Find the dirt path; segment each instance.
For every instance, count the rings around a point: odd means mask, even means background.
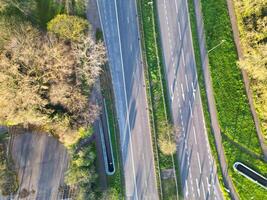
[[[242,69],[243,80],[245,84],[246,91],[249,101],[251,112],[253,116],[254,122],[256,127],[257,133],[259,140],[264,156],[265,161],[267,161],[267,146],[265,143],[265,141],[262,132],[261,133],[260,123],[256,113],[253,101],[252,93],[249,86],[250,84],[250,82],[247,73],[243,70]],[[242,59],[243,57],[242,47],[240,42],[240,38],[237,23],[237,21],[234,9],[234,5],[233,0],[227,0],[227,5],[232,27],[234,39],[238,54],[239,59]]]
[[[215,137],[215,143],[217,152],[218,152],[219,164],[222,170],[224,184],[230,192],[230,195],[232,199],[237,200],[239,199],[237,194],[233,185],[233,183],[228,173],[228,165],[226,161],[225,153],[224,152],[224,148],[222,144],[222,137],[220,128],[217,116],[217,112],[213,91],[210,72],[209,67],[208,53],[206,47],[204,27],[200,2],[199,0],[194,0],[195,10],[197,25],[198,38],[200,47],[201,60],[202,64],[202,68],[204,75],[206,92],[208,101],[208,106],[211,118],[211,126],[213,133]]]

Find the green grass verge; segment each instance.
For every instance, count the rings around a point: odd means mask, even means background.
[[[169,109],[168,98],[165,79],[163,78],[164,74],[164,68],[162,60],[162,54],[160,46],[160,37],[158,29],[158,24],[156,8],[156,3],[154,0],[152,5],[150,0],[138,0],[138,9],[140,22],[141,26],[140,27],[142,36],[142,40],[143,56],[145,60],[145,67],[146,81],[149,95],[148,100],[150,108],[151,113],[150,117],[152,122],[152,128],[154,132],[153,136],[154,138],[154,154],[157,154],[156,159],[159,163],[159,167],[157,169],[159,174],[161,170],[173,168],[173,163],[178,173],[178,169],[176,163],[176,154],[173,155],[174,159],[174,164],[171,156],[167,156],[162,154],[159,150],[158,144],[156,142],[160,135],[164,133],[167,123],[171,123],[171,119]],[[163,195],[161,198],[164,199],[174,199],[177,193],[176,188],[176,183],[175,179],[160,180],[158,179],[158,183],[161,183]],[[178,194],[182,196],[182,193]],[[181,190],[178,188],[179,192]],[[179,179],[179,176],[176,177]],[[178,175],[179,173],[175,174]]]
[[[107,66],[106,67],[102,75],[103,79],[101,80],[101,84],[102,94],[105,99],[106,103],[107,112],[110,131],[112,147],[113,148],[113,152],[115,167],[115,172],[112,176],[108,176],[108,187],[111,188],[115,189],[119,195],[120,199],[124,199],[124,196],[123,179],[122,180],[123,175],[121,169],[122,169],[120,157],[119,143],[118,138],[119,140],[118,129],[115,116],[116,116],[115,111],[113,100],[113,96],[112,89],[110,84],[111,80],[109,76],[109,72]]]
[[[262,153],[250,109],[240,69],[237,67],[236,62],[238,58],[232,32],[230,20],[228,13],[226,1],[222,0],[212,1],[214,0],[201,0],[202,9],[204,20],[204,25],[206,37],[207,49],[211,49],[222,40],[227,40],[222,45],[209,53],[209,60],[212,82],[220,126],[222,132],[225,136],[223,138],[223,143],[227,160],[229,167],[229,173],[232,178],[235,188],[241,199],[263,199],[267,196],[265,191],[254,183],[248,180],[235,172],[232,167],[235,161],[241,161],[262,174],[266,176],[267,174],[267,164],[257,157],[262,157]],[[253,152],[257,155],[248,154],[244,149],[250,152]],[[233,141],[238,144],[239,145],[234,145]]]
[[[260,155],[262,152],[260,147],[248,101],[240,69],[237,67],[236,62],[238,58],[235,45],[233,38],[230,20],[227,8],[226,0],[217,0],[216,2],[212,0],[201,0],[204,20],[204,25],[206,36],[207,48],[210,49],[216,45],[222,40],[227,40],[222,45],[209,53],[209,61],[215,98],[219,121],[222,132],[235,141],[242,144],[254,152]]]

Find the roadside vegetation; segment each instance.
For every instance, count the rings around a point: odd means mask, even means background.
[[[256,108],[257,113],[260,119],[262,131],[264,135],[266,145],[267,143],[267,2],[259,0],[250,0],[246,1],[242,0],[234,0],[235,11],[237,18],[239,31],[243,54],[243,59],[238,62],[239,66],[247,71],[250,77],[251,81],[251,88],[254,94],[254,101]]]
[[[0,131],[0,191],[3,196],[11,195],[16,193],[18,189],[18,179],[16,171],[15,172],[13,161],[11,156],[8,152],[8,144],[9,136],[7,132],[1,133]]]
[[[102,42],[97,43],[90,36],[90,25],[85,18],[86,0],[80,0],[71,1],[67,0],[0,0],[0,124],[9,127],[25,128],[39,132],[44,132],[52,135],[59,139],[68,149],[71,160],[65,179],[66,187],[70,189],[76,199],[102,199],[116,195],[114,190],[109,190],[102,196],[98,186],[98,176],[96,170],[96,146],[91,125],[99,113],[99,108],[89,100],[93,87],[101,72],[106,59],[104,46]],[[4,155],[7,148],[1,144],[1,162],[0,185],[2,193],[6,195],[17,191],[17,176],[11,167],[11,160]],[[83,140],[91,140],[85,145],[80,145]]]
[[[158,31],[156,4],[155,1],[147,0],[138,0],[138,6],[140,19],[142,39],[143,54],[146,72],[146,79],[148,99],[151,115],[150,115],[152,131],[154,132],[153,137],[155,160],[157,172],[159,175],[158,180],[159,190],[162,199],[176,199],[178,190],[177,185],[177,173],[173,177],[166,179],[161,178],[163,172],[167,169],[173,169],[177,171],[176,164],[176,147],[175,138],[179,131],[179,130],[171,125],[171,121],[169,113],[168,99],[164,74],[164,70],[160,45],[160,37]]]
[[[226,40],[222,45],[209,53],[209,61],[213,87],[219,122],[223,139],[223,144],[229,168],[228,167],[229,173],[232,178],[235,187],[241,199],[264,199],[266,192],[264,189],[240,175],[233,170],[233,164],[237,161],[241,161],[253,169],[266,176],[267,174],[267,164],[263,161],[263,157],[249,105],[243,81],[241,72],[237,65],[237,61],[238,59],[235,44],[233,38],[231,26],[227,8],[226,0],[220,0],[216,1],[210,0],[201,0],[204,21],[204,25],[206,37],[207,49],[211,49],[223,40]]]
[[[96,170],[96,150],[95,143],[93,142],[81,148],[77,152],[77,148],[79,145],[79,141],[77,144],[73,145],[69,148],[69,152],[72,158],[67,173],[66,171],[65,182],[71,188],[72,192],[71,198],[79,200],[90,199],[96,199],[99,192],[97,182],[97,178],[98,176]],[[92,137],[93,131],[90,129],[86,130],[82,129],[79,131],[80,137],[80,141],[90,137]]]

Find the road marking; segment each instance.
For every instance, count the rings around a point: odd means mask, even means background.
[[[201,170],[201,165],[199,153],[197,151],[197,156],[199,168],[200,170],[200,175],[202,173]]]
[[[208,177],[206,177],[206,179],[208,187],[208,197],[210,193],[210,186],[211,186],[209,182]]]
[[[204,185],[202,181],[202,187],[204,198],[205,200],[206,198],[205,190]]]
[[[182,54],[183,64],[185,68],[185,60],[183,48],[182,49]]]
[[[182,91],[182,96],[184,101],[185,101],[185,97],[182,83],[180,84]]]
[[[189,99],[189,105],[191,118],[193,118],[193,114],[192,110],[191,101]]]
[[[175,6],[177,15],[178,13],[178,8],[177,1],[175,0]]]
[[[197,144],[196,134],[194,124],[193,127],[193,132],[194,136],[195,144]]]
[[[129,122],[128,104],[126,96],[127,94],[125,88],[125,83],[124,68],[123,63],[122,50],[121,43],[120,32],[118,16],[117,5],[117,0],[115,0],[115,11],[117,24],[117,28],[119,40],[120,54],[121,63],[122,69],[123,80],[124,90],[124,94],[127,110],[126,108],[127,115],[126,113],[127,119],[129,135],[131,132]],[[134,193],[137,200],[139,199],[137,195],[138,194],[136,182],[135,166],[134,165],[133,152],[131,136],[130,134],[129,139],[130,147],[131,151],[132,169],[133,169],[134,187],[135,192]]]
[[[145,163],[146,162],[144,154],[144,151],[142,155],[143,163]],[[146,179],[146,168],[143,168],[144,172],[144,175]],[[147,181],[143,181],[145,182],[145,188],[147,188]]]
[[[188,197],[188,187],[187,178],[185,181],[185,185],[186,189],[185,187],[186,193],[186,197]]]
[[[179,38],[181,42],[181,34],[180,23],[178,19],[178,23],[179,33]]]
[[[191,85],[193,93],[193,99],[195,99],[195,94],[196,90],[194,88],[194,84],[195,83],[191,82]]]
[[[128,25],[130,21],[129,19],[129,16],[127,16],[127,21]]]
[[[195,179],[197,188],[198,196],[200,196],[200,191],[197,178]]]
[[[186,84],[187,92],[189,92],[188,81],[187,74],[185,72],[185,76]]]

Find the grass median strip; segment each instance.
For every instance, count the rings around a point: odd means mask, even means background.
[[[245,90],[241,72],[236,63],[238,59],[227,8],[226,0],[219,0],[215,1],[211,0],[201,0],[202,10],[204,21],[204,26],[206,37],[207,48],[211,49],[223,40],[226,41],[219,47],[209,52],[209,61],[213,88],[221,131],[223,135],[223,143],[229,168],[229,173],[233,180],[235,188],[241,199],[263,199],[266,194],[265,190],[252,182],[249,181],[234,171],[232,165],[237,161],[241,161],[250,167],[266,176],[267,174],[267,163],[257,157],[262,157],[262,152],[259,143],[256,131]],[[255,156],[247,153],[244,148],[251,152],[255,152]],[[234,143],[238,144],[240,145],[234,145]]]
[[[152,128],[155,134],[153,135],[154,139],[154,154],[156,154],[156,160],[159,165],[157,168],[159,176],[158,178],[159,188],[161,195],[161,199],[177,199],[178,197],[177,179],[175,174],[171,177],[165,179],[163,172],[169,169],[173,169],[178,170],[175,164],[176,160],[176,154],[170,155],[164,155],[162,152],[162,146],[159,146],[161,138],[165,136],[169,137],[166,134],[169,124],[170,124],[169,109],[166,99],[165,81],[163,77],[164,70],[161,56],[160,45],[160,40],[157,28],[157,21],[155,8],[155,1],[147,0],[138,0],[138,9],[140,22],[141,26],[142,40],[143,54],[145,65],[146,81],[148,90],[150,107],[150,111],[152,111],[151,119],[152,123]]]

